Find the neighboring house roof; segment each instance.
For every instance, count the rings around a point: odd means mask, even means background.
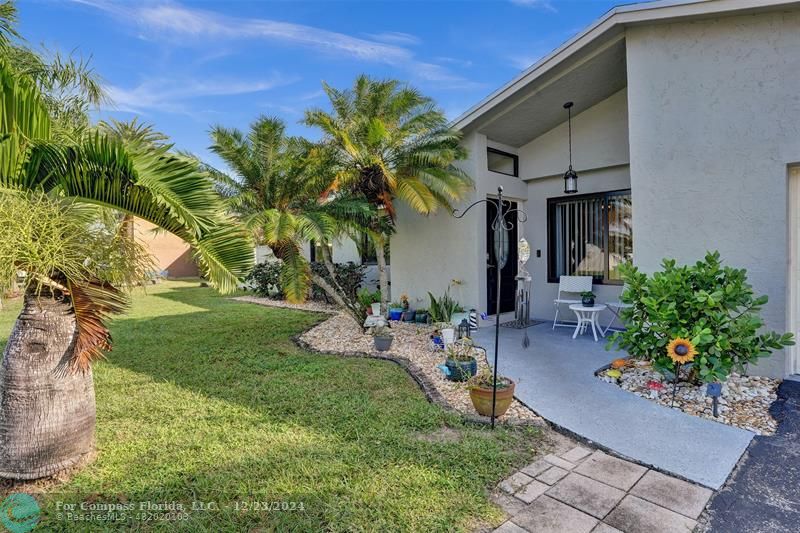
[[[454,127],[464,130],[474,127],[486,115],[497,108],[510,108],[516,105],[513,101],[520,91],[541,84],[548,83],[551,78],[561,76],[568,63],[584,63],[592,59],[602,64],[602,69],[617,75],[606,76],[606,86],[601,89],[606,96],[624,87],[624,27],[631,25],[738,14],[800,6],[800,0],[659,0],[655,1],[620,6],[612,9],[588,27],[455,119],[453,123]],[[554,125],[553,118],[546,117],[538,131],[531,130],[526,137],[509,135],[508,139],[501,141],[518,145],[535,133],[542,133]],[[586,108],[576,101],[575,112],[580,112]],[[623,79],[623,83],[620,87],[620,74]]]

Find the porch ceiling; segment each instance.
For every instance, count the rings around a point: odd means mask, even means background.
[[[492,140],[516,147],[522,146],[565,121],[566,113],[562,106],[567,101],[574,101],[573,116],[578,114],[627,86],[625,40],[620,36],[601,46],[595,48],[593,52],[576,59],[544,79],[539,79],[487,113],[467,129],[476,129]]]

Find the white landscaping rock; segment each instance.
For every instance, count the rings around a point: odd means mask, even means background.
[[[781,381],[759,376],[744,376],[732,373],[723,385],[718,410],[719,417],[714,418],[712,410],[712,400],[706,394],[706,385],[693,385],[683,381],[679,382],[678,390],[675,400],[675,407],[689,414],[698,416],[755,432],[760,435],[772,435],[776,431],[777,423],[769,413],[770,406],[777,398],[776,390]],[[598,374],[599,378],[610,383],[618,384],[621,388],[665,406],[669,407],[672,400],[673,386],[646,361],[637,361],[634,366],[627,366],[620,369],[622,375],[619,381],[606,375],[606,370]],[[647,384],[650,380],[661,382],[665,387],[658,391],[648,388]]]

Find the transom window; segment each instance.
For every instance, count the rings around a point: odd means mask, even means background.
[[[556,283],[561,275],[591,275],[596,283],[621,284],[618,265],[632,259],[633,250],[631,190],[618,191],[548,199],[548,281]]]
[[[518,177],[518,156],[510,153],[505,152],[489,147],[487,150],[487,164],[488,170],[516,177]]]

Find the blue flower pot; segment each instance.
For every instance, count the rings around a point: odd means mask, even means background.
[[[477,362],[474,358],[469,361],[457,361],[450,359],[446,360],[445,364],[449,371],[447,375],[447,379],[453,381],[465,381],[477,374]]]
[[[401,308],[390,308],[389,311],[389,316],[390,320],[394,320],[397,321],[401,319],[403,313],[403,309]]]

